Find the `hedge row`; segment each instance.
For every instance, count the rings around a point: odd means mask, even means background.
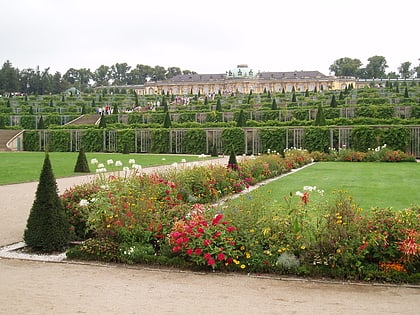
[[[217,153],[229,154],[230,147],[235,146],[236,154],[262,153],[271,150],[282,152],[287,148],[296,147],[296,129],[283,127],[277,127],[246,129],[233,127],[207,130],[201,128],[179,129],[167,129],[163,128],[149,129],[121,129],[117,130],[105,129],[61,130],[25,131],[23,141],[24,151],[40,151],[47,150],[51,152],[57,151],[61,152],[78,151],[81,147],[88,152],[133,152],[156,153],[211,154],[216,146]],[[391,149],[407,152],[411,139],[409,127],[400,126],[384,127],[357,126],[352,128],[345,142],[349,148],[359,151],[365,152],[370,149],[386,144]],[[343,135],[341,135],[338,127],[299,127],[302,138],[299,147],[312,151],[328,152],[332,148],[338,149],[343,141]],[[259,146],[258,152],[250,151],[249,147],[254,147]],[[250,130],[254,138],[249,137]]]

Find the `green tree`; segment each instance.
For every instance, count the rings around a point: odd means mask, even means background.
[[[404,96],[404,98],[409,98],[408,89],[409,88],[405,87]]]
[[[102,113],[100,119],[98,126],[100,128],[106,128],[107,125],[106,120],[105,114]]]
[[[169,111],[166,111],[163,125],[163,128],[171,128],[171,121]]]
[[[238,116],[236,123],[237,123],[237,127],[245,127],[246,125],[246,119],[244,111],[241,109]]]
[[[222,110],[221,101],[219,97],[217,100],[216,107],[216,111],[217,111],[221,112]]]
[[[90,171],[88,163],[85,152],[84,152],[83,148],[80,148],[75,166],[74,171],[76,173],[90,173]]]
[[[234,147],[232,146],[230,150],[230,154],[229,156],[228,163],[227,167],[234,170],[238,170],[238,164],[236,156],[236,153]]]
[[[329,69],[332,73],[333,71],[336,76],[351,76],[355,77],[359,76],[360,71],[360,67],[363,65],[359,59],[353,59],[348,57],[344,57],[334,61],[334,62],[329,68]]]
[[[333,94],[332,97],[330,104],[330,107],[334,108],[337,107],[337,102],[335,96],[335,94]]]
[[[295,92],[293,92],[291,102],[293,102],[293,103],[297,102],[296,96]]]
[[[402,63],[398,70],[402,79],[407,79],[412,78],[415,73],[415,69],[413,68],[412,70],[411,66],[411,62],[407,61],[403,63]]]
[[[43,129],[47,128],[45,126],[44,120],[42,115],[41,115],[39,120],[38,123],[37,129]]]
[[[51,252],[63,250],[67,245],[70,238],[70,226],[66,212],[58,194],[57,185],[52,168],[48,153],[46,153],[44,162],[34,200],[27,222],[26,228],[24,232],[24,240],[26,245],[37,251],[44,252]]]
[[[278,109],[277,105],[276,100],[274,97],[272,101],[271,108],[273,110],[277,110]]]
[[[317,126],[322,126],[326,125],[326,122],[322,105],[320,104],[318,105],[318,109],[317,111],[314,125]]]
[[[373,56],[369,58],[368,59],[368,63],[365,69],[364,77],[367,79],[378,78],[386,78],[385,70],[389,67],[388,66],[385,57],[381,56]]]

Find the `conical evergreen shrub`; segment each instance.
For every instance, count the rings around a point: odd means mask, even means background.
[[[163,128],[170,128],[171,126],[171,122],[170,115],[168,111],[166,111],[166,112],[163,124]]]
[[[277,105],[276,100],[277,99],[273,98],[271,108],[273,110],[277,110],[278,109]]]
[[[76,164],[74,170],[74,172],[79,173],[90,173],[90,171],[88,163],[85,152],[84,152],[83,148],[80,148],[77,159]]]
[[[238,165],[235,150],[233,146],[232,147],[230,151],[230,154],[227,167],[232,169],[234,170],[238,170]]]
[[[322,126],[326,125],[326,120],[324,115],[323,108],[321,104],[319,104],[315,120],[315,126]]]
[[[27,222],[26,228],[24,232],[24,240],[26,245],[37,251],[44,252],[50,252],[59,251],[66,247],[70,238],[70,226],[66,212],[58,194],[57,187],[48,153],[46,153],[34,201]]]
[[[106,118],[104,114],[102,112],[100,119],[98,127],[101,128],[106,128]]]
[[[333,93],[330,105],[330,107],[334,108],[337,107],[337,102],[334,94]]]
[[[240,110],[236,123],[237,121],[237,127],[245,127],[246,125],[246,120],[244,111],[242,109]]]

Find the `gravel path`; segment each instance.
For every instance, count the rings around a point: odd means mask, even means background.
[[[194,314],[400,314],[418,314],[420,307],[420,289],[415,287],[370,285],[308,281],[301,279],[288,279],[272,278],[255,275],[181,272],[176,270],[146,268],[142,266],[133,266],[63,262],[59,263],[0,258],[0,314]],[[24,183],[24,184],[0,186],[0,247],[21,241],[38,183]],[[57,184],[60,192],[75,185],[92,180],[93,175],[58,179]],[[220,159],[217,163],[226,163],[227,159]]]

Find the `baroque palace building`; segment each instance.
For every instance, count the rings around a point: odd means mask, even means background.
[[[336,90],[343,89],[351,84],[356,87],[356,79],[353,77],[344,77],[327,76],[317,71],[270,72],[264,72],[256,71],[250,68],[245,64],[240,64],[235,68],[220,74],[191,74],[179,75],[167,80],[154,82],[150,81],[140,86],[133,87],[138,95],[169,94],[179,95],[196,94],[206,95],[216,93],[242,93],[246,94],[253,93],[263,93],[264,91],[277,92],[283,91],[288,92],[293,90],[297,91],[330,90]]]

